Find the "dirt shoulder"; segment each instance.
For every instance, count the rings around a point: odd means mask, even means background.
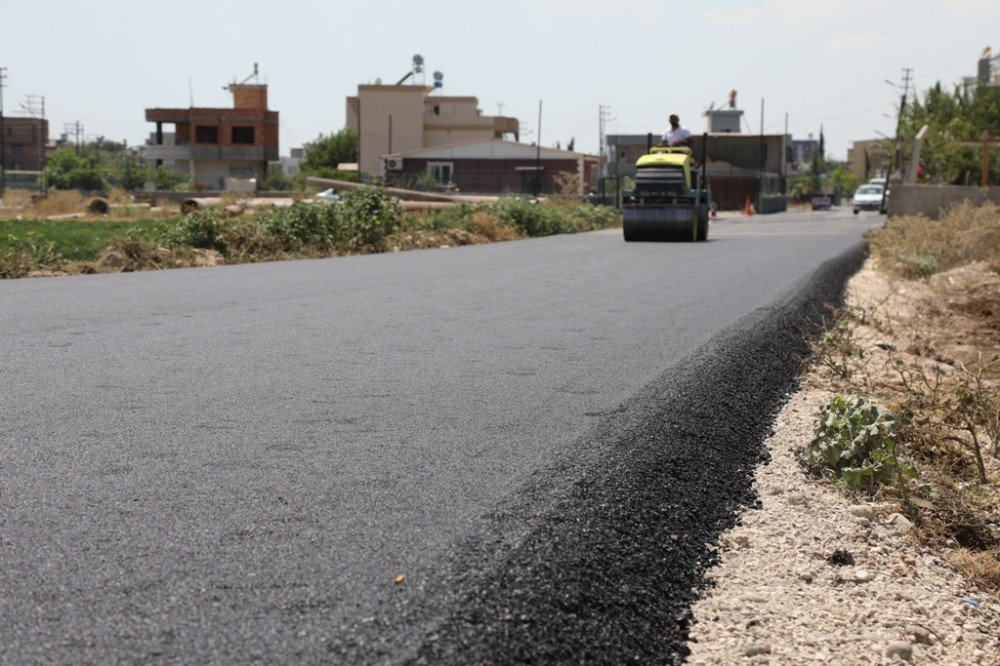
[[[879,270],[874,258],[849,283],[846,308],[838,321],[830,322],[814,363],[776,421],[767,446],[772,460],[758,469],[755,484],[762,504],[742,515],[742,524],[722,537],[718,565],[709,571],[711,585],[693,608],[690,664],[827,662],[836,664],[929,663],[1000,664],[1000,589],[994,584],[1000,533],[1000,466],[993,443],[980,427],[979,442],[988,484],[981,484],[969,433],[949,422],[950,397],[956,386],[989,364],[988,354],[1000,348],[1000,276],[980,261],[921,280],[892,279]],[[871,496],[847,493],[841,484],[806,476],[794,453],[812,440],[819,407],[837,393],[853,390],[867,394],[893,410],[916,409],[912,402],[918,396],[926,409],[928,383],[938,388],[929,434],[905,433],[916,449],[910,452],[921,476],[908,490],[891,488]],[[994,396],[999,367],[993,365],[978,375]],[[913,422],[900,419],[901,428]]]

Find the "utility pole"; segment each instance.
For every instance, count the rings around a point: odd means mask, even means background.
[[[894,169],[898,169],[902,177],[903,170],[902,159],[902,151],[901,128],[902,122],[906,109],[908,95],[911,83],[913,68],[903,68],[903,81],[901,97],[897,119],[897,124],[895,138],[895,149],[886,174],[886,183],[883,189],[883,194],[880,211],[886,211],[886,197],[889,190]],[[888,83],[895,85],[891,82]]]
[[[3,92],[5,85],[7,67],[0,67],[0,197],[4,196],[5,190],[6,153],[5,136],[6,132],[4,124],[3,101]]]
[[[897,118],[895,159],[897,168],[901,174],[903,169],[901,128],[902,120],[906,110],[908,96],[911,83],[913,68],[903,68],[903,79],[902,92],[899,110]]]
[[[535,195],[536,197],[540,196],[541,190],[541,162],[540,158],[541,142],[542,113],[543,103],[541,99],[539,102],[539,108],[538,123],[536,141],[536,159],[535,182]]]
[[[607,178],[607,161],[606,157],[607,153],[605,144],[607,136],[606,133],[606,126],[607,122],[610,118],[610,106],[606,105],[599,105],[599,150],[598,154],[599,158],[598,171],[600,179],[600,186],[599,190],[602,203],[604,203],[606,182]],[[616,177],[621,175],[616,172]]]
[[[30,94],[26,96],[26,102],[21,104],[21,108],[29,117],[43,121],[38,128],[38,160],[39,170],[43,174],[39,176],[38,185],[40,191],[45,192],[46,188],[44,182],[45,156],[45,151],[47,140],[47,131],[42,133],[42,128],[46,127],[45,116],[45,96]]]
[[[79,153],[81,148],[81,138],[84,129],[80,121],[76,121],[73,123],[64,123],[64,131],[67,136],[74,136],[74,140],[77,153]]]
[[[763,199],[765,191],[765,174],[766,164],[764,130],[765,98],[761,98],[761,105],[760,127],[759,144],[759,186],[757,202],[757,214],[762,212]]]
[[[606,160],[606,148],[605,144],[606,138],[606,124],[610,117],[610,106],[606,105],[599,105],[599,162],[599,167],[598,172],[603,180],[607,175],[606,170],[607,163]]]

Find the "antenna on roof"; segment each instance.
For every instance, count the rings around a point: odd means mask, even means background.
[[[433,74],[434,83],[433,86],[435,89],[439,89],[443,88],[443,80],[444,76],[442,72],[436,70]]]
[[[414,85],[424,85],[424,60],[423,56],[419,54],[415,54],[412,58],[411,71],[402,77],[395,85],[400,85],[402,84],[412,77],[414,77]]]
[[[259,70],[258,63],[254,61],[253,68],[253,73],[240,82],[240,85],[247,84],[252,78],[255,84],[259,82]]]

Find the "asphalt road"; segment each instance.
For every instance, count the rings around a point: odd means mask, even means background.
[[[655,481],[658,495],[645,498],[633,469],[659,467],[677,436],[662,429],[653,447],[649,423],[680,424],[732,384],[734,396],[771,371],[742,341],[778,339],[772,313],[787,313],[803,290],[839,289],[863,233],[882,219],[845,211],[720,219],[704,244],[624,244],[620,230],[478,246],[337,259],[125,274],[0,281],[0,663],[272,662],[347,663],[575,661],[619,662],[632,653],[668,663],[679,658],[677,642],[657,643],[655,622],[644,632],[606,619],[627,616],[604,588],[592,590],[580,581],[622,559],[615,549],[626,540],[642,563],[623,580],[670,558],[649,558],[650,543],[683,542],[692,563],[704,564],[704,542],[652,528],[640,539],[626,535],[630,518],[652,507],[688,507],[689,530],[706,514],[689,501],[707,481],[698,477],[670,500],[672,482]],[[641,586],[630,612],[643,623],[659,612],[683,634],[686,597],[657,586],[690,586],[691,564],[677,580]],[[532,599],[566,574],[582,592],[536,621],[511,598]],[[774,408],[788,382],[784,358],[773,382],[760,384],[760,413]],[[754,403],[713,404],[710,419],[729,424]],[[738,463],[686,461],[695,467],[732,466],[745,477],[758,452],[750,445]],[[758,441],[767,413],[727,436]],[[726,516],[747,493],[737,480],[731,497],[712,500]],[[590,481],[613,469],[631,477],[632,487]],[[599,540],[577,526],[617,516]],[[520,605],[538,611],[569,588]],[[576,649],[558,637],[602,635]],[[839,268],[816,280],[816,270],[839,256]]]

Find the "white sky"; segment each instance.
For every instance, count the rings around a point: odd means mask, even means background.
[[[829,154],[842,160],[851,141],[893,133],[899,92],[884,80],[900,82],[903,67],[910,67],[919,94],[938,80],[950,85],[975,74],[976,62],[984,46],[1000,47],[1000,0],[749,0],[744,2],[700,0],[508,0],[501,2],[371,0],[350,2],[222,0],[92,0],[86,1],[0,0],[0,66],[8,67],[3,109],[14,115],[29,94],[45,95],[51,134],[61,134],[66,123],[81,121],[87,136],[141,143],[155,126],[143,120],[146,107],[188,107],[191,93],[197,106],[229,106],[232,97],[222,87],[251,73],[255,61],[269,85],[270,108],[281,112],[281,153],[345,125],[344,100],[361,83],[396,80],[408,71],[413,53],[423,54],[429,71],[443,71],[446,95],[477,95],[484,113],[512,115],[522,120],[522,140],[536,140],[538,100],[544,100],[542,144],[576,140],[577,149],[596,151],[598,141],[598,105],[611,106],[608,133],[660,132],[671,112],[694,132],[705,131],[703,111],[713,102],[721,106],[734,88],[753,132],[759,130],[761,99],[765,99],[765,131],[783,132],[786,111],[794,138],[805,138],[823,125]]]

